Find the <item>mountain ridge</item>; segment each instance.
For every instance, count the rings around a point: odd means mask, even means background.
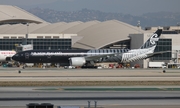
[[[52,9],[44,8],[40,8],[36,7],[38,8],[33,8],[26,10],[29,12],[48,22],[52,23],[61,22],[69,22],[80,21],[85,22],[95,20],[101,21],[112,20],[117,20],[130,24],[136,27],[139,21],[142,28],[154,26],[176,26],[177,24],[180,25],[180,12],[164,12],[146,13],[142,15],[136,16],[135,16],[128,14],[116,13],[104,12],[96,10],[90,10],[85,8],[81,10],[77,11],[57,11]]]

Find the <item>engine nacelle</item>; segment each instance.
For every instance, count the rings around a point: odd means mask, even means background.
[[[86,62],[85,58],[83,57],[74,57],[70,58],[70,65],[73,66],[83,66]]]
[[[6,57],[6,61],[12,61],[12,58],[10,57]]]

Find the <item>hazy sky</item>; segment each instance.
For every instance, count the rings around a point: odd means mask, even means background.
[[[0,0],[0,4],[7,5],[14,5],[18,6],[22,8],[28,9],[30,8],[37,7],[53,9],[61,11],[75,11],[80,10],[84,8],[96,10],[99,10],[105,12],[114,12],[127,14],[136,15],[140,15],[144,13],[153,12],[167,11],[168,12],[180,12],[180,0]]]

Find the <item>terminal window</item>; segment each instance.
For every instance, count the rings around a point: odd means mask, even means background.
[[[155,52],[166,51],[172,51],[172,39],[159,39],[158,44],[157,42],[157,47],[155,48]],[[170,52],[165,53],[160,55],[157,55],[153,57],[149,58],[152,60],[171,60],[172,56],[171,58],[172,53]]]
[[[50,49],[48,48],[56,50],[59,49],[71,49],[71,39],[40,39],[34,38],[36,39],[29,39],[27,40],[28,44],[31,44],[31,41],[33,41],[33,45],[35,50],[42,49]],[[22,44],[24,39],[0,39],[0,50],[14,50],[16,49],[16,45],[18,45]]]

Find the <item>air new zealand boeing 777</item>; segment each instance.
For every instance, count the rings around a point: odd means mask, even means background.
[[[106,62],[114,62],[123,63],[132,62],[138,60],[144,59],[152,56],[155,54],[158,54],[158,52],[157,52],[155,53],[154,52],[155,49],[160,36],[163,30],[159,29],[158,30],[138,49],[129,50],[127,49],[108,49],[88,50],[32,50],[20,52],[16,54],[12,57],[13,60],[18,61],[24,63],[58,63],[61,65],[81,66],[82,66],[87,63]],[[160,54],[161,53],[163,52],[159,52]]]

